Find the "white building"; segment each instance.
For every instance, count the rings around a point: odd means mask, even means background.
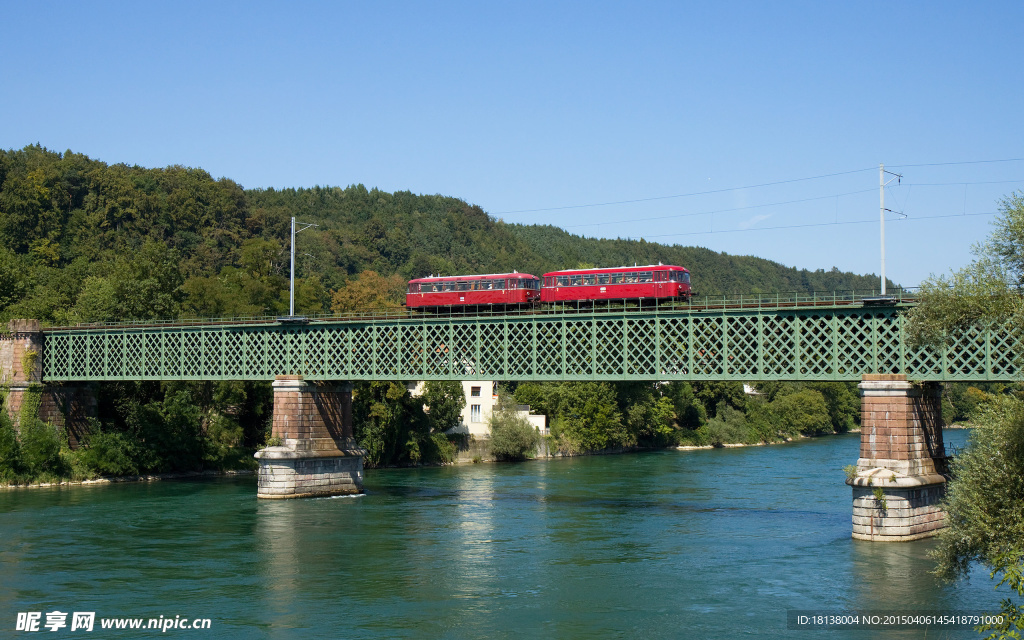
[[[493,381],[463,381],[462,385],[466,403],[459,423],[447,431],[451,433],[464,433],[479,439],[485,439],[490,437],[489,426],[489,419],[498,401],[497,390],[498,383]],[[529,405],[517,405],[518,413],[523,417],[542,434],[547,434],[546,423],[546,416],[531,414]],[[414,396],[422,395],[426,382],[420,381],[410,388],[410,392]]]

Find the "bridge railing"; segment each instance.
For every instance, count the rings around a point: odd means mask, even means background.
[[[878,304],[892,305],[911,304],[916,301],[916,288],[896,288],[882,296],[878,290],[852,290],[825,292],[785,292],[694,296],[687,301],[677,300],[625,300],[577,301],[548,304],[543,307],[524,307],[516,308],[496,307],[490,310],[478,307],[466,308],[455,307],[427,312],[413,311],[401,307],[368,309],[342,313],[311,314],[293,317],[267,315],[139,320],[129,321],[80,323],[68,326],[44,327],[44,331],[79,329],[83,330],[220,325],[272,325],[297,321],[313,323],[338,322],[368,322],[421,317],[425,319],[478,317],[482,315],[498,315],[505,316],[604,311],[612,312],[634,310],[699,311],[758,310]]]

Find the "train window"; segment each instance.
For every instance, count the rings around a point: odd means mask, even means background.
[[[667,282],[677,282],[676,276],[676,272],[672,271],[665,272],[665,274],[667,278]]]
[[[583,285],[595,285],[595,275],[589,274],[583,276]]]
[[[578,286],[582,284],[582,276],[580,275],[574,275],[570,277],[570,284],[573,286]]]
[[[644,283],[648,283],[653,282],[653,272],[639,272],[639,282]]]
[[[544,286],[548,287],[552,287],[556,285],[556,281],[555,277],[551,277],[549,276],[550,277],[545,277],[545,282]]]
[[[622,282],[622,274],[616,274],[618,273],[614,274],[610,274],[610,283],[613,284],[618,284]]]
[[[629,273],[623,274],[623,283],[637,283],[637,275],[634,271]]]
[[[569,277],[567,276],[558,276],[557,279],[557,285],[560,286],[568,286],[569,284]]]
[[[471,288],[471,283],[462,281],[464,282],[457,282],[456,287],[458,291],[469,291]]]
[[[417,283],[410,283],[408,289],[408,293],[412,294],[414,293],[418,293],[419,291],[419,284]]]
[[[687,272],[682,272],[681,275],[681,282],[687,284],[691,283],[690,282],[690,274]]]
[[[505,288],[505,283],[504,279],[498,279],[490,281],[493,285],[493,289],[500,290]]]
[[[454,291],[455,289],[455,283],[453,282],[446,282],[444,283],[443,284],[443,291]]]
[[[597,284],[603,285],[608,284],[610,279],[608,274],[598,274],[596,277]]]

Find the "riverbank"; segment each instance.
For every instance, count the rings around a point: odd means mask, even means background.
[[[812,436],[799,435],[778,441],[770,442],[746,443],[725,443],[717,445],[681,445],[671,448],[684,451],[693,450],[704,450],[718,448],[727,448],[754,447],[787,444],[795,441],[812,439],[849,434],[860,434],[860,428],[850,430],[840,433],[836,432]]]
[[[130,476],[106,476],[89,479],[77,480],[64,480],[49,482],[40,482],[21,484],[0,484],[0,490],[9,490],[71,486],[96,485],[120,483],[131,483],[156,482],[166,480],[183,479],[205,477],[220,477],[254,475],[256,471],[249,469],[241,470],[210,470],[191,472],[179,472],[155,474],[149,474]]]

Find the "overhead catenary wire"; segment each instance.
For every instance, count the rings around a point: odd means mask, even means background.
[[[858,194],[877,191],[874,188],[808,198],[761,204],[730,208],[718,209],[642,218],[632,218],[613,221],[604,221],[571,225],[565,225],[565,229],[592,226],[599,226],[603,224],[619,224],[661,220],[695,216],[739,211],[808,202]]]
[[[715,194],[789,184],[872,171],[875,167],[858,169],[757,184],[660,196],[634,198],[603,202],[499,211],[491,212],[491,215],[501,215],[555,211],[638,203]],[[950,166],[1018,162],[1024,162],[1024,158],[959,161],[929,163],[890,164],[893,168]],[[975,182],[970,184],[994,184],[1024,181],[1024,180]],[[962,181],[952,183],[927,183],[932,185],[945,184],[964,184]]]
[[[653,235],[635,236],[629,236],[623,239],[632,240],[672,237],[718,234],[725,233],[752,232],[803,228],[865,224],[877,224],[877,218],[859,220],[831,222],[811,223],[788,225],[781,225],[769,227],[757,227],[730,229],[724,229]],[[949,218],[961,218],[965,216],[982,216],[999,215],[998,211],[991,212],[979,212],[956,214],[949,214],[926,216],[904,217],[894,220],[894,222],[905,222]]]
[[[931,163],[905,164],[891,164],[890,167],[895,168],[920,167],[943,166],[965,165],[976,164],[1000,163],[1013,162],[1024,162],[1024,158],[1010,158],[1008,159],[982,160]]]
[[[874,194],[878,190],[873,188],[814,197],[739,207],[718,209],[640,218],[634,217],[568,225],[562,227],[568,229],[605,225],[628,224],[632,223],[673,219],[739,211],[801,203],[834,198],[842,197],[861,194],[870,192]],[[1024,183],[1024,179],[1013,179],[1015,180],[933,182],[929,183],[917,182],[912,182],[903,183],[897,186],[886,186],[887,190],[891,193],[896,188],[907,187],[907,192],[903,199],[900,213],[905,212],[906,203],[909,198],[911,188],[915,186],[922,187],[998,184],[1017,184]]]
[[[502,215],[522,213],[530,213],[607,206],[690,197],[750,189],[760,188],[846,175],[873,170],[873,168],[867,168],[785,180],[745,186],[733,187],[671,195],[629,199],[623,200],[583,204],[558,206],[493,212],[492,215]]]

